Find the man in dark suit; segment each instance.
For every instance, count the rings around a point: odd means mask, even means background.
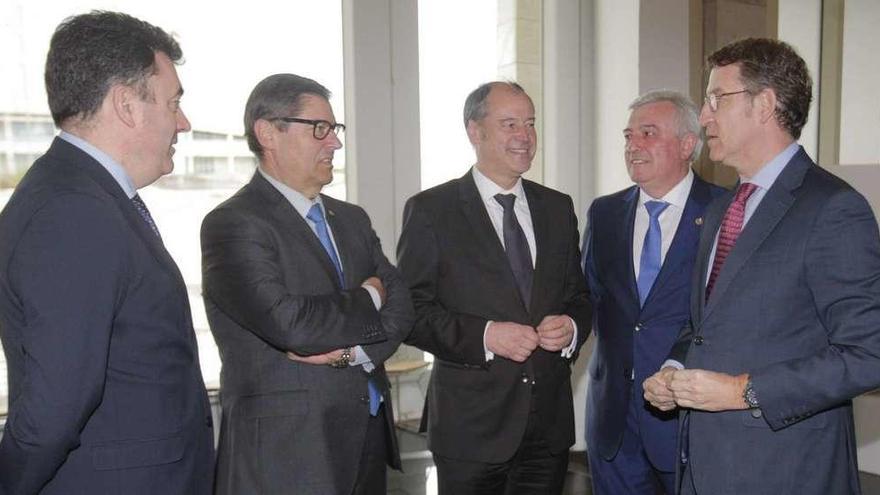
[[[218,458],[216,493],[223,494],[259,493],[338,494],[376,494],[385,492],[386,463],[401,468],[394,432],[389,385],[382,362],[391,356],[410,329],[413,315],[409,292],[384,255],[366,213],[362,208],[320,194],[321,189],[332,181],[333,155],[342,146],[336,134],[345,128],[336,121],[329,102],[330,91],[313,80],[290,74],[277,74],[260,81],[249,97],[245,111],[245,131],[249,146],[260,162],[251,182],[207,215],[202,225],[203,283],[208,320],[222,356],[221,401],[223,411]]]
[[[534,108],[528,95],[515,83],[494,82],[482,85],[468,96],[464,112],[465,127],[478,159],[475,167],[461,178],[417,194],[407,202],[398,253],[400,269],[412,290],[417,322],[408,342],[436,356],[425,409],[429,443],[438,471],[440,494],[560,493],[574,436],[570,366],[588,333],[591,309],[579,263],[578,232],[570,197],[521,178],[530,167],[536,144]]]
[[[183,56],[177,43],[161,29],[121,13],[95,12],[66,19],[53,34],[46,64],[46,82],[50,111],[61,132],[45,155],[37,160],[21,181],[0,217],[0,332],[8,366],[9,412],[0,448],[0,492],[20,494],[127,493],[210,494],[213,460],[211,413],[200,370],[185,284],[136,190],[171,172],[176,135],[191,128],[179,105],[183,92],[174,65]]]
[[[844,182],[816,165],[796,142],[808,115],[812,84],[805,63],[787,43],[767,39],[747,39],[727,45],[709,56],[711,71],[701,117],[712,159],[734,167],[741,178],[738,187],[708,208],[698,251],[691,302],[691,320],[670,354],[674,361],[645,382],[645,397],[662,410],[682,406],[682,492],[689,494],[845,494],[860,493],[851,398],[880,386],[880,242],[876,220],[864,198]]]
[[[640,383],[660,369],[680,331],[689,319],[690,280],[705,208],[724,189],[704,182],[689,166],[700,155],[702,140],[697,106],[681,93],[655,90],[638,97],[630,106],[631,114],[624,132],[626,169],[636,185],[594,201],[589,210],[587,230],[584,237],[584,271],[595,308],[593,326],[597,340],[589,368],[586,435],[593,491],[597,495],[652,495],[661,491],[669,495],[674,493],[677,418],[675,413],[658,411],[643,400]]]

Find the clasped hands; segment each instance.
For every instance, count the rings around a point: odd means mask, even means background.
[[[287,356],[290,360],[306,364],[321,365],[325,365],[332,366],[339,361],[343,353],[343,349],[337,349],[326,353],[307,356],[302,356],[292,352],[288,351]],[[386,291],[380,278],[374,276],[367,279],[361,284],[362,287],[368,285],[376,289],[380,297],[383,306],[386,301]],[[349,361],[353,363],[356,359],[356,349],[351,347]]]
[[[538,346],[547,351],[554,352],[560,351],[571,344],[574,333],[574,328],[571,318],[565,315],[547,315],[536,328],[531,326],[510,322],[491,322],[485,332],[485,340],[487,349],[496,355],[518,362],[524,362]]]
[[[666,366],[643,382],[644,398],[652,405],[663,412],[679,407],[715,412],[719,411],[748,409],[742,395],[749,378],[748,374],[734,375],[699,369],[678,369]]]

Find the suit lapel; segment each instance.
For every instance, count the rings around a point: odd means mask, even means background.
[[[637,280],[635,274],[633,254],[634,232],[634,223],[639,201],[639,188],[634,186],[625,196],[623,203],[624,222],[614,221],[614,227],[619,230],[618,235],[623,236],[623,243],[619,245],[629,248],[624,250],[624,256],[618,258],[626,261],[621,268],[621,275],[626,278],[629,291],[630,300],[634,302],[636,308],[639,308],[640,302],[638,291]]]
[[[304,244],[310,255],[317,260],[327,274],[333,281],[335,285],[339,288],[339,277],[327,253],[307,222],[281,193],[273,186],[257,171],[254,175],[249,185],[254,188],[257,192],[270,206],[269,211],[279,228]],[[327,213],[328,220],[331,215]]]
[[[550,286],[554,275],[546,266],[546,261],[549,256],[547,252],[550,235],[549,229],[551,224],[549,214],[542,198],[532,186],[530,182],[523,179],[522,183],[529,207],[536,247],[534,273],[531,294],[531,301],[528,301],[527,310],[531,311],[535,303],[536,295],[541,294],[545,285]]]
[[[710,297],[706,304],[702,317],[704,319],[710,314],[729,287],[732,281],[748,260],[767,238],[793,204],[795,199],[792,193],[801,183],[804,175],[811,164],[811,162],[801,149],[789,162],[766,194],[739,236],[734,247],[727,258],[716,281]]]
[[[353,244],[352,233],[347,222],[341,217],[337,213],[326,196],[322,196],[322,201],[325,208],[325,213],[327,221],[335,241],[336,248],[343,272],[344,288],[353,286],[352,282],[358,282],[349,279],[349,274],[354,264],[354,260],[350,249]],[[329,256],[325,256],[329,260]]]
[[[680,220],[675,232],[674,237],[660,271],[652,289],[652,294],[658,291],[662,291],[662,287],[676,274],[680,271],[682,266],[690,259],[695,247],[698,242],[703,222],[702,215],[706,206],[712,199],[707,185],[695,174],[693,183]]]

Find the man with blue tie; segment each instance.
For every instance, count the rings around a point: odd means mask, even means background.
[[[594,492],[598,495],[652,495],[659,492],[674,494],[674,467],[677,423],[675,415],[659,411],[644,402],[639,384],[659,369],[688,317],[691,273],[705,207],[724,190],[700,179],[689,166],[699,156],[702,142],[696,106],[685,95],[670,91],[651,91],[631,102],[629,123],[624,130],[626,167],[634,186],[595,200],[589,210],[583,248],[585,275],[595,307],[593,327],[597,340],[589,368],[586,438]]]
[[[705,128],[711,159],[735,168],[741,183],[707,209],[694,269],[690,321],[671,350],[669,364],[644,382],[645,398],[661,410],[681,409],[680,489],[683,494],[720,495],[731,494],[772,495],[793,493],[816,495],[860,493],[852,398],[880,386],[880,237],[876,220],[867,201],[849,185],[814,163],[797,141],[807,120],[812,95],[811,78],[804,60],[786,42],[751,38],[729,43],[708,57],[711,71],[700,119]]]
[[[202,225],[203,289],[208,319],[220,351],[222,419],[218,457],[216,494],[264,493],[335,494],[376,494],[385,492],[386,463],[401,468],[394,434],[389,385],[383,365],[409,331],[413,316],[408,290],[384,255],[364,209],[319,193],[333,179],[333,154],[342,146],[337,134],[346,127],[336,121],[329,102],[330,91],[313,80],[291,74],[275,74],[261,81],[252,91],[245,108],[245,135],[260,164],[250,183],[207,215]]]
[[[49,106],[54,122],[62,130],[47,152],[27,171],[0,217],[0,333],[8,365],[9,409],[0,447],[0,494],[131,494],[206,495],[212,491],[213,433],[210,407],[201,373],[185,283],[138,191],[171,171],[177,134],[191,129],[180,105],[183,89],[174,66],[183,58],[179,44],[162,29],[122,13],[97,11],[68,18],[57,28],[50,43],[45,72]]]

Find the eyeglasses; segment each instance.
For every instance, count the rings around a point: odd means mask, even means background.
[[[710,93],[705,96],[705,101],[709,106],[712,112],[717,112],[719,105],[719,100],[724,97],[735,95],[743,93],[747,93],[750,91],[747,89],[742,89],[744,90],[737,91],[718,94]]]
[[[341,123],[335,123],[335,124],[325,120],[315,120],[290,117],[277,117],[268,120],[279,120],[288,123],[298,123],[312,125],[313,127],[313,136],[320,141],[327,137],[331,130],[337,135],[345,131],[346,126]]]

